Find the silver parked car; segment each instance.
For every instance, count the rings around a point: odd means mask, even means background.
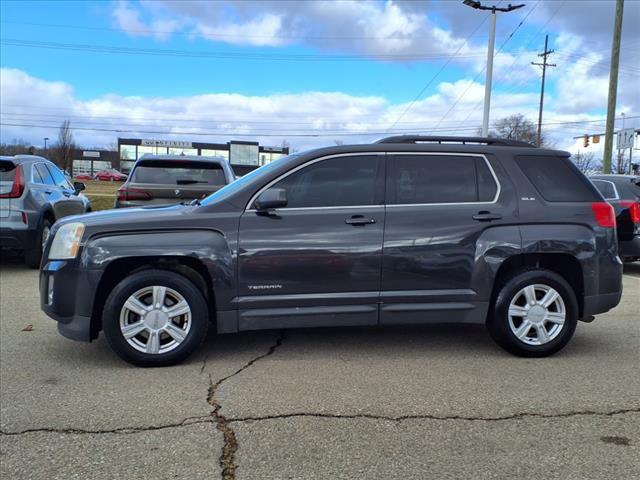
[[[173,204],[202,199],[235,180],[234,174],[228,161],[221,157],[192,156],[176,155],[143,155],[135,164],[127,180],[117,192],[115,208]]]
[[[90,211],[90,201],[79,193],[86,188],[83,183],[77,182],[72,185],[61,170],[50,161],[42,157],[30,155],[18,155],[14,156],[0,156],[0,250],[16,250],[22,252],[28,267],[39,268],[43,246],[48,238],[51,227],[56,220],[71,215],[80,214]]]

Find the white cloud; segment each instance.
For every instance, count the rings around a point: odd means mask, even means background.
[[[147,24],[140,20],[141,12],[133,7],[125,0],[120,0],[115,3],[115,6],[111,13],[115,24],[119,28],[123,30],[132,37],[151,37],[162,40],[166,40],[176,31],[182,26],[182,22],[175,19],[169,19],[157,18]]]
[[[355,96],[340,92],[313,92],[256,96],[217,92],[191,96],[161,97],[125,96],[110,94],[87,100],[80,100],[75,96],[73,87],[67,83],[43,81],[19,70],[3,68],[0,72],[0,96],[2,100],[2,118],[1,140],[8,143],[15,138],[23,138],[39,146],[44,136],[55,138],[58,126],[65,118],[70,120],[74,135],[79,144],[87,147],[113,145],[117,137],[166,138],[223,143],[233,139],[252,139],[266,145],[280,145],[284,139],[301,149],[333,144],[335,140],[351,143],[370,142],[385,135],[386,130],[406,108],[408,103],[393,104],[382,96]],[[484,85],[464,79],[454,82],[440,82],[435,93],[415,103],[391,134],[404,133],[475,135],[481,122]],[[574,145],[573,137],[602,127],[602,123],[582,125],[560,125],[556,123],[603,119],[603,113],[574,113],[563,110],[564,100],[549,97],[545,110],[545,129],[559,148],[568,148]],[[534,122],[537,118],[538,93],[495,93],[492,99],[491,119],[496,120],[515,113],[521,113]],[[467,93],[453,110],[445,116],[451,106],[466,91]],[[626,112],[628,116],[638,115],[637,105]],[[39,125],[47,127],[14,126],[7,124]],[[299,134],[320,136],[303,137]]]

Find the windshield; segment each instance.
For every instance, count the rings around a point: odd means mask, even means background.
[[[266,174],[288,160],[296,157],[300,155],[298,152],[278,159],[270,163],[264,165],[243,176],[210,195],[201,202],[201,204],[206,205],[224,200],[229,196],[261,176]]]
[[[193,185],[197,184],[206,185],[222,185],[227,184],[224,171],[220,165],[215,163],[207,163],[199,161],[170,161],[152,160],[154,161],[141,162],[136,166],[131,176],[131,183],[136,183],[174,185]]]

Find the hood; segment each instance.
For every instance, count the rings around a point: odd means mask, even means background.
[[[134,208],[113,209],[66,217],[56,223],[56,227],[73,222],[80,222],[84,224],[87,230],[91,231],[110,230],[128,230],[169,227],[172,221],[178,221],[194,210],[194,206],[183,205],[154,206]]]

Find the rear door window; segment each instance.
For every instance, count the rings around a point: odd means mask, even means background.
[[[432,204],[492,202],[496,195],[498,186],[489,168],[483,158],[473,156],[455,155],[391,155],[392,173],[391,171],[390,204]]]
[[[38,174],[42,182],[46,185],[55,185],[54,179],[44,163],[38,163],[34,165],[34,167]]]
[[[174,185],[223,185],[227,184],[224,172],[221,166],[217,164],[197,161],[156,161],[141,162],[137,165],[131,175],[130,182],[137,183]]]
[[[516,161],[519,167],[544,199],[551,202],[588,202],[600,200],[597,190],[585,176],[564,157],[548,156],[517,156]]]

